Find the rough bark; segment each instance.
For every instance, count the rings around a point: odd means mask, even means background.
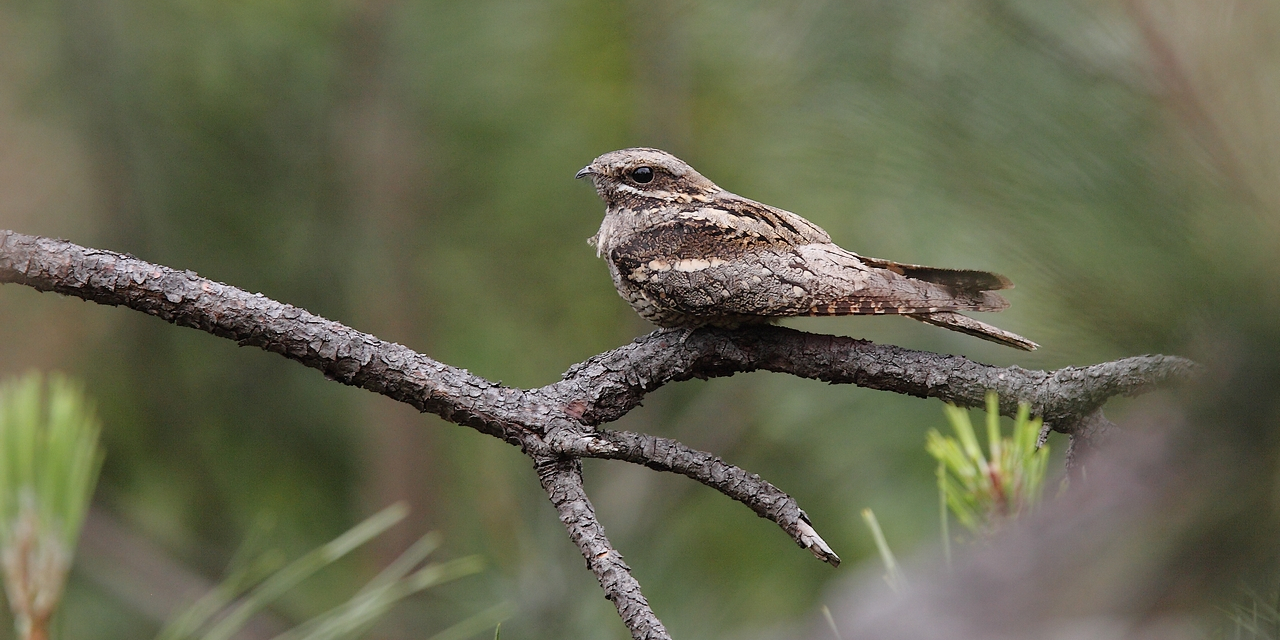
[[[570,455],[550,458],[535,458],[535,465],[540,481],[574,543],[578,546],[586,561],[587,568],[595,574],[608,600],[613,602],[621,618],[636,640],[658,640],[670,637],[663,625],[650,608],[628,566],[606,538],[583,486],[581,460]]]
[[[1167,356],[1142,356],[1079,368],[1071,367],[1051,372],[989,366],[963,358],[769,326],[740,329],[659,330],[571,367],[559,382],[529,390],[503,386],[376,337],[258,294],[115,252],[82,247],[69,242],[0,230],[0,282],[21,284],[108,305],[128,307],[185,326],[279,354],[321,371],[331,379],[378,393],[516,445],[534,461],[543,486],[588,565],[636,639],[669,638],[616,550],[609,544],[581,485],[580,457],[617,459],[681,474],[713,488],[776,523],[802,547],[833,566],[840,562],[793,498],[758,476],[673,440],[597,428],[635,409],[646,394],[670,382],[763,370],[947,401],[960,406],[982,406],[987,390],[999,392],[1001,412],[1012,415],[1024,401],[1049,427],[1073,436],[1073,452],[1085,451],[1107,428],[1100,407],[1112,396],[1138,394],[1169,380],[1189,376],[1195,365],[1186,359]]]

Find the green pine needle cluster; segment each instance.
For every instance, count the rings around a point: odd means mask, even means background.
[[[1042,419],[1030,419],[1028,404],[1020,404],[1010,438],[1001,434],[997,394],[992,391],[987,394],[986,438],[989,452],[983,453],[967,410],[949,405],[944,409],[956,437],[944,436],[934,429],[928,433],[926,449],[938,462],[938,480],[940,499],[960,523],[975,534],[986,535],[998,529],[1004,523],[1035,507],[1041,497],[1049,450],[1047,446],[1036,447]],[[941,514],[945,540],[949,546],[945,508]]]
[[[1041,498],[1049,448],[1037,446],[1042,420],[1030,418],[1029,405],[1020,403],[1011,438],[1001,434],[998,396],[993,390],[986,394],[986,437],[988,452],[984,454],[967,410],[948,404],[943,408],[956,436],[944,436],[936,430],[929,430],[925,449],[938,461],[939,510],[945,559],[950,566],[951,557],[948,509],[969,530],[982,538],[1036,506]],[[907,582],[871,510],[865,508],[862,515],[872,535],[886,569],[885,579],[895,592],[907,588]]]
[[[79,384],[55,372],[46,377],[35,372],[0,383],[0,558],[4,571],[6,592],[20,638],[46,638],[48,623],[60,600],[80,532],[93,493],[103,457],[98,445],[100,426],[93,406]]]

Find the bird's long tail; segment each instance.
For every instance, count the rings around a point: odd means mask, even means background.
[[[1025,338],[1013,333],[954,312],[936,312],[927,314],[913,314],[909,316],[919,321],[1019,349],[1029,351],[1035,350],[1040,345]]]

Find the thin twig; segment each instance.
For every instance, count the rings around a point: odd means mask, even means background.
[[[606,598],[612,602],[635,640],[670,640],[670,636],[661,622],[653,612],[621,555],[611,546],[584,490],[581,472],[581,460],[575,457],[535,458],[535,466],[541,483],[573,541],[580,548],[589,569],[596,575]]]
[[[760,516],[778,524],[799,546],[808,550],[817,558],[834,566],[839,566],[841,560],[815,530],[807,515],[793,498],[759,476],[727,463],[713,454],[693,449],[675,440],[624,431],[597,430],[591,435],[563,445],[563,452],[578,457],[623,460],[661,471],[679,473],[710,487],[745,505]]]

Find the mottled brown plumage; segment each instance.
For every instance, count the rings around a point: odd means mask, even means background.
[[[576,175],[590,178],[608,208],[599,232],[590,241],[608,262],[617,291],[643,317],[663,327],[736,326],[792,316],[897,314],[1028,351],[1038,346],[1029,340],[962,315],[957,311],[1000,311],[1009,303],[994,291],[1014,286],[1008,279],[994,273],[903,264],[860,256],[835,245],[825,231],[798,215],[726,192],[671,154],[656,149],[632,148],[603,154]]]

